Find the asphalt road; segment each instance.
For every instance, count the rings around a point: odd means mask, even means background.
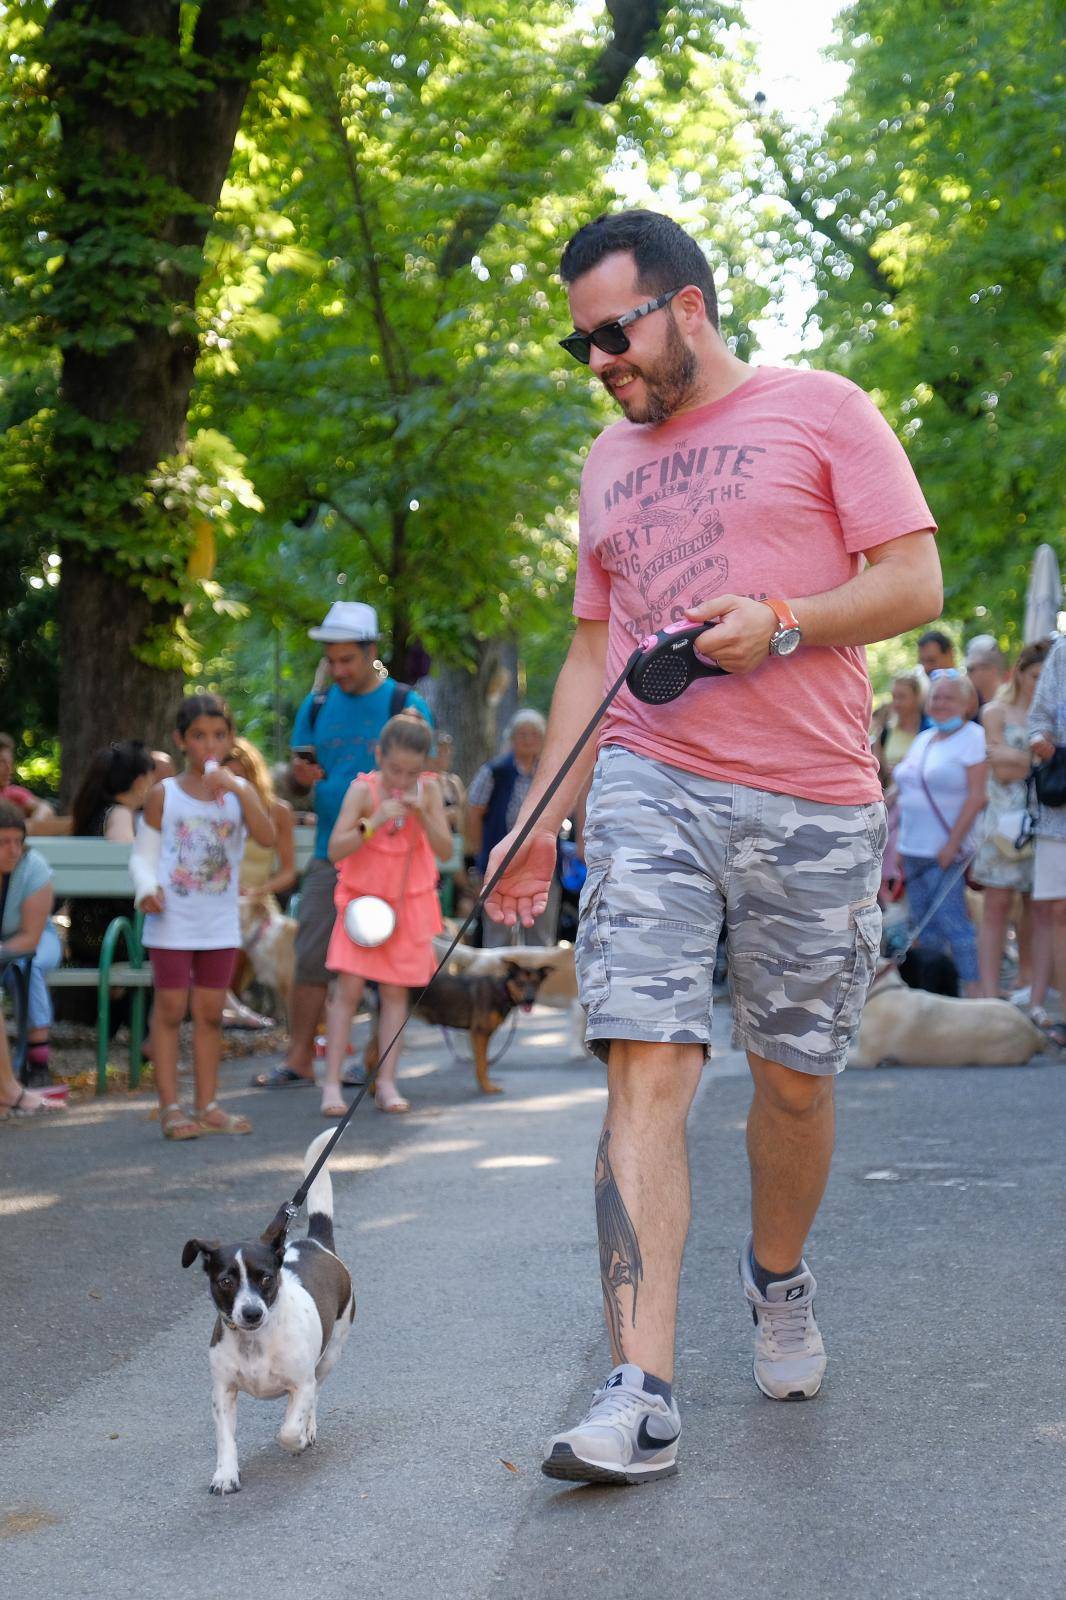
[[[4,1216],[5,1403],[0,1471],[0,1591],[27,1600],[198,1600],[248,1591],[300,1600],[339,1590],[392,1600],[801,1594],[823,1600],[1044,1600],[1066,1589],[1063,1177],[1066,1068],[852,1071],[841,1080],[839,1156],[809,1252],[831,1361],[823,1393],[810,1405],[778,1405],[761,1397],[750,1378],[750,1322],[736,1288],[736,1248],[746,1228],[744,1065],[726,1049],[706,1076],[690,1122],[696,1215],[683,1275],[677,1390],[685,1429],[677,1478],[641,1489],[561,1488],[538,1473],[542,1437],[578,1416],[605,1369],[590,1173],[604,1097],[600,1068],[573,1055],[558,1014],[536,1011],[497,1070],[507,1096],[483,1101],[428,1028],[418,1027],[405,1063],[414,1114],[392,1119],[363,1107],[334,1162],[338,1243],[354,1274],[359,1304],[353,1337],[319,1404],[319,1444],[295,1461],[274,1443],[282,1405],[240,1399],[241,1494],[221,1501],[206,1494],[214,1459],[206,1352],[212,1318],[202,1272],[178,1265],[185,1237],[257,1233],[297,1182],[301,1150],[320,1127],[313,1094],[245,1091],[249,1062],[225,1067],[226,1101],[254,1115],[252,1138],[164,1145],[141,1097],[80,1105],[60,1125],[0,1125],[0,1211]]]

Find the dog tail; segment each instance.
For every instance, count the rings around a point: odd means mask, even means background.
[[[307,1196],[308,1226],[307,1236],[333,1251],[335,1247],[334,1241],[332,1185],[327,1162],[315,1179]],[[307,1149],[304,1159],[304,1175],[309,1172],[332,1134],[332,1130],[326,1130],[315,1139]]]

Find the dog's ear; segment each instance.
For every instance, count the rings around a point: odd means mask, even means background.
[[[504,972],[505,978],[510,979],[523,975],[525,970],[521,965],[513,961],[509,961],[505,963]]]
[[[287,1206],[281,1206],[268,1226],[261,1235],[261,1242],[272,1249],[280,1257],[284,1254],[287,1232],[291,1218]]]
[[[218,1250],[219,1240],[207,1241],[196,1239],[189,1239],[183,1248],[181,1260],[183,1268],[189,1268],[201,1253],[205,1258],[205,1271],[208,1266],[210,1257]]]
[[[550,964],[536,969],[539,983],[543,983],[552,973],[554,969]]]

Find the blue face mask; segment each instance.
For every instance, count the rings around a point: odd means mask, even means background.
[[[961,715],[958,715],[942,720],[931,718],[934,726],[938,731],[945,733],[951,733],[957,730],[963,726],[964,720]]]

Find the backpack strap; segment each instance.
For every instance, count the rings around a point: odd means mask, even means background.
[[[329,693],[329,686],[315,691],[313,695],[309,714],[311,731],[313,732],[319,715]]]
[[[400,713],[406,705],[410,696],[414,691],[410,685],[395,681],[392,688],[390,702],[389,715],[390,719]]]

